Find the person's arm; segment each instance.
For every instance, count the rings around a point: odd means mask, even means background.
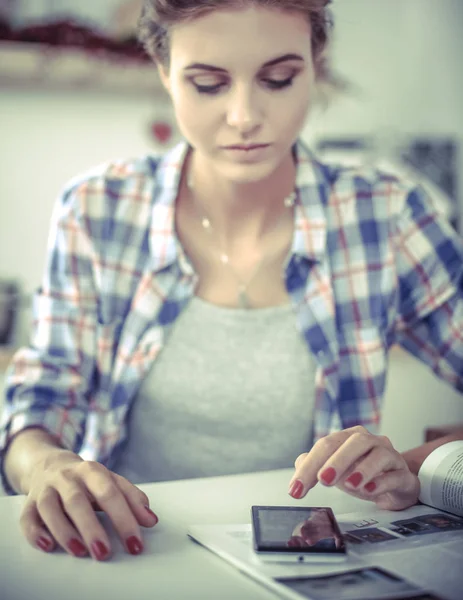
[[[438,214],[431,201],[421,189],[417,188],[408,193],[405,206],[396,224],[394,240],[398,282],[398,317],[396,323],[396,340],[402,347],[431,368],[437,376],[451,384],[456,389],[463,392],[463,242],[447,221]],[[463,438],[463,428],[450,434],[401,453],[411,472],[417,475],[421,466],[428,455],[443,444]]]
[[[59,441],[44,430],[37,428],[30,428],[17,434],[10,444],[6,452],[4,460],[4,471],[9,482],[12,487],[17,493],[28,494],[30,487],[31,476],[34,470],[38,468],[46,468],[47,464],[53,459],[82,460],[77,454],[63,448]]]
[[[141,527],[153,527],[159,519],[149,508],[149,499],[144,492],[96,460],[85,459],[77,454],[83,446],[89,409],[100,381],[106,373],[101,365],[106,362],[101,347],[106,346],[101,331],[102,307],[99,233],[104,219],[98,203],[99,190],[106,190],[106,185],[89,185],[84,183],[71,186],[58,203],[51,228],[47,266],[41,288],[34,298],[34,321],[30,345],[15,354],[6,379],[4,413],[0,427],[0,470],[7,493],[23,492],[26,496],[19,521],[22,533],[33,547],[49,553],[59,546],[73,556],[81,557],[91,554],[95,560],[105,560],[111,556],[112,544],[104,525],[94,511],[104,511],[128,553],[140,554],[144,548]],[[113,345],[108,343],[106,352],[111,352]],[[89,192],[92,200],[86,201]]]
[[[97,310],[98,294],[95,284],[94,261],[95,253],[82,200],[83,192],[79,187],[71,186],[59,199],[55,207],[50,230],[46,267],[41,286],[33,298],[33,321],[30,344],[17,351],[8,370],[5,385],[4,417],[0,426],[0,472],[6,493],[13,494],[20,482],[16,480],[12,488],[5,472],[4,461],[7,449],[17,435],[29,428],[42,428],[56,438],[63,447],[78,451],[83,438],[96,363]]]
[[[394,326],[395,342],[431,368],[437,376],[463,394],[463,239],[435,209],[430,198],[419,188],[406,191],[405,205],[393,226],[393,251],[395,258],[397,284],[396,315]]]
[[[420,446],[401,453],[407,464],[411,472],[417,475],[425,459],[437,448],[449,442],[459,440],[463,440],[463,428],[453,433],[428,442]]]

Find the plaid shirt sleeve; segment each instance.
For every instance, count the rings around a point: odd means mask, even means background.
[[[6,491],[14,493],[4,474],[3,465],[3,456],[14,435],[28,427],[41,427],[57,438],[64,447],[77,451],[81,443],[88,406],[88,387],[92,377],[95,361],[96,297],[94,281],[95,277],[91,246],[79,208],[80,202],[84,196],[84,186],[74,186],[63,193],[57,204],[53,215],[49,241],[48,257],[42,286],[35,296],[33,307],[34,322],[32,339],[28,347],[18,351],[9,370],[6,382],[5,407],[0,432],[1,475]]]
[[[459,390],[463,392],[463,240],[436,210],[421,188],[415,188],[408,194],[406,204],[396,223],[394,239],[398,279],[398,316],[396,324],[396,341],[418,358],[431,367],[436,374]]]

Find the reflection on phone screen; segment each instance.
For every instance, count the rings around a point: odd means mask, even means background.
[[[255,524],[256,535],[259,547],[264,550],[281,550],[288,549],[296,551],[301,550],[305,552],[324,553],[335,553],[344,551],[344,542],[331,510],[324,508],[299,508],[295,510],[282,507],[259,507],[256,513]]]

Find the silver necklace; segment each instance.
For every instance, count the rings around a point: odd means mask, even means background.
[[[249,278],[245,282],[240,276],[231,263],[228,252],[224,251],[217,239],[214,244],[217,248],[219,260],[224,266],[228,268],[236,280],[237,284],[237,296],[238,306],[244,309],[248,309],[252,307],[248,293],[248,288],[261,269],[265,261],[263,257],[259,260]],[[192,198],[194,209],[197,214],[202,227],[211,238],[214,238],[215,230],[209,217],[204,213],[204,209],[201,210],[197,203],[192,176],[189,174],[187,181],[187,186]],[[284,198],[283,203],[284,207],[288,208],[292,208],[296,201],[297,195],[296,191],[292,191],[289,195]]]

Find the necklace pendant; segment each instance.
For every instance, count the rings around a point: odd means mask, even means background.
[[[294,206],[296,198],[296,192],[293,191],[291,194],[284,199],[284,206],[288,208],[290,208]]]

